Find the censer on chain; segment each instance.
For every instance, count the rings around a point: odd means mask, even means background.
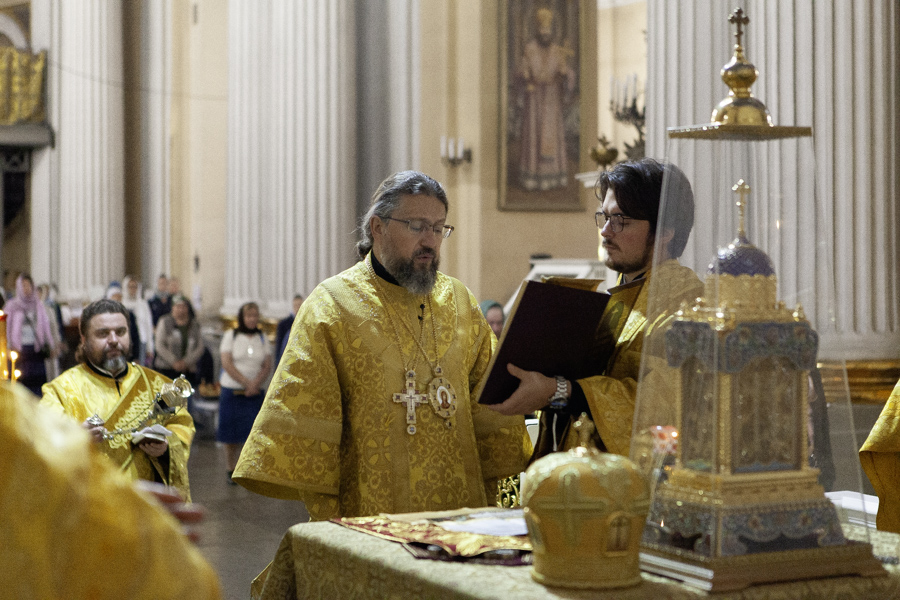
[[[187,406],[187,399],[193,394],[194,390],[183,374],[171,382],[164,384],[156,396],[149,412],[139,423],[132,427],[124,427],[103,433],[103,440],[109,440],[124,435],[130,436],[144,428],[156,424],[164,424],[168,417],[173,414],[179,409]],[[104,426],[105,422],[99,415],[95,414],[86,421],[92,425]]]

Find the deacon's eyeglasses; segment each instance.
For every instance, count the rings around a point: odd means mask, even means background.
[[[620,214],[607,215],[601,211],[598,211],[595,215],[595,222],[598,228],[601,229],[608,223],[610,224],[610,228],[613,233],[619,233],[623,230],[627,220],[640,220]]]
[[[454,229],[454,227],[449,225],[433,225],[424,220],[420,219],[406,220],[389,217],[380,217],[384,220],[390,220],[405,223],[409,231],[416,235],[420,235],[425,232],[429,231],[440,237],[445,239],[449,237]]]

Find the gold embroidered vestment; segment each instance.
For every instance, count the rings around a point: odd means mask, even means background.
[[[104,456],[99,445],[91,442],[86,432],[73,420],[43,406],[22,385],[0,382],[0,505],[4,508],[0,523],[0,597],[22,599],[72,598],[150,600],[184,598],[195,600],[215,600],[221,598],[218,577],[196,547],[183,534],[179,523],[157,502],[134,489],[133,482]]]
[[[42,404],[69,415],[80,423],[95,414],[104,419],[107,430],[136,426],[149,413],[157,393],[169,379],[152,370],[130,362],[126,375],[117,382],[112,378],[100,375],[83,363],[66,371],[42,388]],[[156,458],[152,458],[131,443],[130,436],[124,435],[100,442],[99,448],[132,479],[140,479],[160,481],[176,487],[186,500],[190,501],[190,488],[187,469],[191,443],[195,432],[193,421],[186,408],[181,408],[162,424],[174,433],[168,437],[168,469]]]
[[[492,504],[496,495],[496,479],[520,473],[531,450],[522,418],[505,417],[477,404],[472,394],[487,366],[496,342],[471,293],[458,281],[439,272],[429,303],[401,287],[379,279],[368,269],[367,260],[320,284],[304,302],[294,323],[287,347],[233,476],[236,481],[255,492],[279,498],[303,500],[313,519],[452,509]],[[457,412],[445,421],[428,402],[415,406],[416,434],[407,433],[407,406],[391,399],[405,388],[406,369],[415,353],[419,353],[414,367],[416,393],[425,394],[434,376],[431,365],[440,364],[443,376],[456,389]],[[390,304],[394,320],[407,320],[397,335],[382,303]],[[438,357],[434,356],[431,315],[422,313],[429,304],[433,308]],[[407,331],[419,332],[424,326],[426,343],[418,345]]]
[[[598,375],[578,380],[585,395],[597,432],[609,452],[628,456],[630,447],[641,364],[646,337],[661,342],[661,336],[674,313],[683,301],[692,302],[702,294],[703,286],[694,271],[671,259],[658,265],[642,279],[608,289],[611,296],[601,322],[601,338],[611,349],[611,354],[600,352],[603,361],[597,365]],[[650,399],[666,403],[672,396],[666,386],[665,377],[647,377],[643,393]],[[550,426],[552,411],[543,411],[541,419],[541,436],[537,444],[540,457],[552,450]],[[665,306],[648,309],[648,302],[652,279],[659,290],[667,290]],[[656,343],[646,366],[662,372],[666,369],[662,363],[664,347]],[[576,446],[579,442],[571,427],[572,419],[558,450],[567,450]]]
[[[877,529],[900,534],[900,382],[897,383],[859,453],[862,466],[874,488],[879,499],[879,504],[876,520]]]

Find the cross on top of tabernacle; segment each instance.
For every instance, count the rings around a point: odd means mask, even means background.
[[[736,43],[736,47],[741,47],[742,43],[742,37],[743,33],[742,26],[749,24],[749,18],[744,13],[743,9],[739,7],[733,11],[728,20],[731,23],[736,24],[736,31],[735,35]]]
[[[746,196],[748,196],[752,188],[743,179],[739,179],[732,189],[739,197],[736,203],[739,210],[739,224],[738,235],[740,239],[746,239],[745,220],[745,213],[747,202]]]

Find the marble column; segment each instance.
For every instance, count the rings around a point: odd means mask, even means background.
[[[745,56],[761,71],[752,94],[766,103],[777,125],[812,125],[812,141],[773,144],[758,154],[751,168],[759,192],[753,193],[749,224],[758,233],[754,242],[774,255],[779,279],[779,297],[787,300],[806,293],[805,309],[821,335],[820,358],[828,360],[895,360],[900,352],[900,253],[897,248],[900,220],[895,193],[900,187],[898,119],[898,8],[895,0],[815,2],[811,0],[748,0],[741,5],[751,20],[744,37]],[[728,93],[718,73],[732,55],[733,29],[726,20],[734,6],[713,0],[648,0],[648,44],[647,124],[648,156],[666,156],[666,127],[708,122],[713,107]],[[696,152],[682,157],[699,202],[727,200],[727,191],[709,189],[707,175],[733,157],[708,142],[695,145]],[[702,237],[706,223],[717,218],[719,230],[731,217],[727,210],[714,207],[698,214],[696,230]],[[684,261],[698,268],[709,261],[708,248],[694,243],[685,251]],[[815,163],[804,160],[803,144],[814,150]],[[765,224],[783,224],[778,230]]]
[[[32,17],[32,41],[35,51],[48,49],[47,89],[49,121],[56,134],[56,146],[34,152],[31,194],[32,259],[33,275],[37,281],[56,281],[63,299],[74,300],[97,299],[111,279],[121,277],[124,267],[124,226],[122,14],[121,4],[113,0],[35,0],[31,3]]]
[[[144,86],[149,92],[140,95],[141,145],[141,175],[140,179],[141,199],[141,271],[144,281],[155,283],[159,273],[169,274],[171,269],[171,229],[170,225],[171,179],[170,159],[172,67],[172,0],[153,0],[141,3],[142,38],[140,55]]]
[[[291,299],[296,292],[306,294],[322,280],[352,265],[355,259],[355,144],[356,134],[354,16],[352,0],[276,0],[262,4],[253,0],[229,1],[229,66],[228,151],[225,298],[222,314],[234,314],[243,301],[260,301],[263,312],[273,316],[288,312]]]

